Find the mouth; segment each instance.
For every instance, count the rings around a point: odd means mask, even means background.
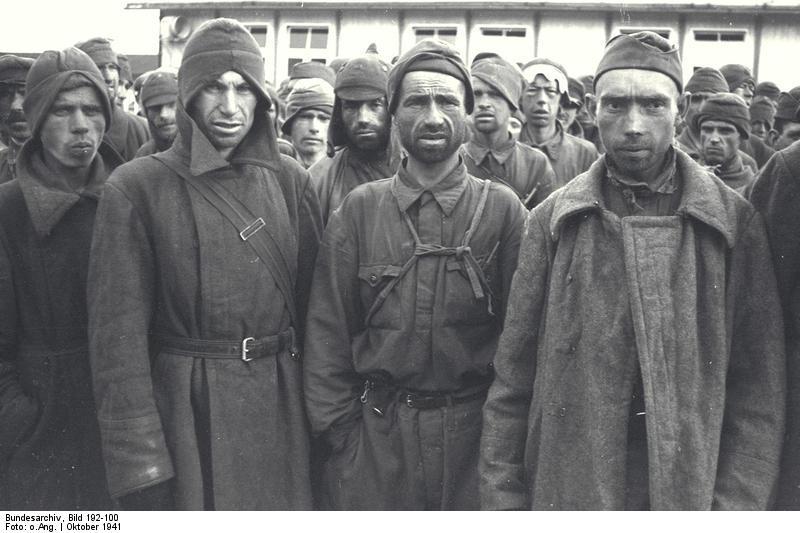
[[[73,143],[69,146],[70,152],[74,155],[80,156],[84,156],[88,155],[92,152],[94,148],[94,144],[88,141],[78,141]]]
[[[489,113],[478,113],[480,114],[475,114],[474,117],[476,120],[483,119],[494,119],[496,115]]]
[[[314,144],[322,144],[322,139],[314,137],[305,137],[301,139],[302,144],[303,143]]]
[[[219,132],[225,134],[235,134],[244,125],[240,122],[236,121],[213,121],[212,126]]]

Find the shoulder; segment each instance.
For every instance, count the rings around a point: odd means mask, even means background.
[[[522,205],[517,194],[509,186],[499,182],[479,178],[472,175],[468,174],[466,179],[470,180],[472,187],[480,190],[485,186],[484,182],[489,181],[488,200],[500,206],[516,206],[516,204]]]
[[[579,148],[580,151],[595,155],[595,157],[598,153],[596,148],[594,144],[589,141],[575,136],[565,132],[565,141],[567,141],[571,144]]]
[[[515,147],[516,154],[524,160],[536,163],[548,163],[549,161],[548,157],[540,150],[523,143],[517,141]]]
[[[333,157],[325,157],[313,164],[308,170],[309,173],[313,181],[317,181],[321,180],[326,176],[327,176],[330,170],[341,158],[342,151],[338,151]]]
[[[111,174],[106,184],[110,188],[116,189],[129,198],[142,198],[164,190],[168,183],[179,180],[179,176],[152,155],[146,155],[132,160],[117,167]]]

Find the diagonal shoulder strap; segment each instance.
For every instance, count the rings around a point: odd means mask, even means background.
[[[189,175],[185,169],[157,153],[154,157],[171,170],[177,174],[225,217],[236,229],[241,239],[249,244],[264,264],[268,266],[275,277],[278,287],[286,301],[292,324],[295,328],[299,326],[296,314],[296,307],[294,293],[294,277],[285,260],[282,252],[271,236],[268,231],[261,231],[266,225],[262,217],[255,217],[243,203],[226,189],[216,184],[211,180],[198,179]]]

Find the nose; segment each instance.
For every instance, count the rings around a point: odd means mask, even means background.
[[[171,118],[171,110],[169,106],[167,105],[162,105],[159,112],[159,118],[166,120]]]
[[[721,143],[721,139],[719,133],[715,129],[710,136],[709,139],[709,143],[713,145],[717,145]]]
[[[477,108],[483,109],[487,109],[491,107],[491,104],[488,95],[484,94],[481,94],[475,97],[475,104]]]
[[[220,110],[227,115],[230,116],[236,113],[237,109],[236,94],[234,88],[229,87],[221,93]]]
[[[89,131],[89,121],[87,116],[81,110],[77,110],[72,116],[71,125],[71,132],[80,134],[85,133]]]
[[[624,117],[624,130],[626,135],[637,136],[642,134],[645,127],[644,115],[638,105],[631,105]]]
[[[371,121],[371,112],[366,104],[362,104],[358,110],[357,119],[358,125],[363,126],[368,125]]]
[[[438,105],[435,101],[431,101],[424,118],[425,125],[432,128],[436,128],[442,126],[444,123],[444,115]]]
[[[23,108],[24,94],[20,91],[16,91],[13,97],[10,109],[13,110],[17,110],[21,111]]]

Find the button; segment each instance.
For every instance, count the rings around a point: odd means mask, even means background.
[[[376,280],[378,279],[376,274],[372,274],[369,276],[369,280],[374,283],[374,282],[378,281]]]
[[[566,413],[566,409],[565,407],[561,407],[558,412],[558,416],[561,417],[565,417]]]
[[[573,344],[572,347],[571,345],[569,349],[570,351],[570,352],[574,353],[576,352],[576,348]]]

